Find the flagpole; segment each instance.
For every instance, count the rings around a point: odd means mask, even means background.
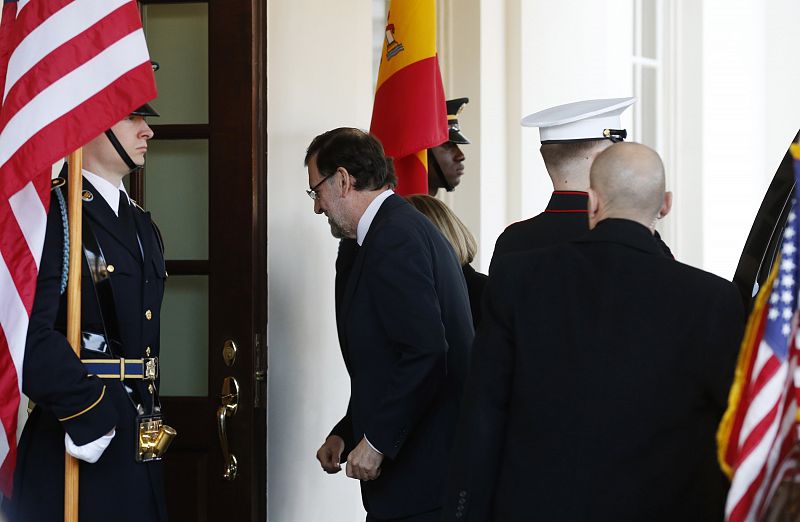
[[[68,192],[69,256],[69,267],[67,291],[67,339],[76,355],[80,358],[81,308],[81,284],[82,264],[81,259],[82,237],[82,148],[78,148],[68,157]],[[79,478],[79,462],[65,451],[64,522],[78,522]]]

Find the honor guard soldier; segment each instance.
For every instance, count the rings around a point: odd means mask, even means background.
[[[461,132],[458,116],[469,101],[466,97],[446,101],[449,135],[447,141],[438,146],[428,149],[428,165],[429,169],[428,178],[429,195],[435,196],[439,189],[442,188],[451,193],[459,183],[464,172],[464,163],[465,156],[459,145],[469,144],[470,140],[465,136]]]
[[[527,116],[520,121],[523,127],[539,127],[541,144],[540,151],[554,188],[551,198],[544,212],[534,217],[508,226],[497,240],[492,261],[505,254],[516,251],[542,247],[576,238],[588,231],[587,209],[590,166],[596,156],[616,142],[623,141],[627,136],[627,131],[621,128],[620,115],[635,102],[635,97],[579,101],[550,108]],[[671,256],[668,248],[658,239],[667,255]],[[671,203],[671,192],[667,196]]]
[[[161,458],[175,431],[162,423],[158,394],[159,325],[166,273],[162,239],[150,216],[128,197],[122,181],[128,174],[143,167],[148,143],[154,134],[144,118],[159,114],[147,103],[83,147],[81,329],[81,358],[76,357],[65,336],[69,237],[67,220],[65,168],[53,182],[50,207],[35,300],[28,329],[23,370],[23,391],[34,404],[20,441],[9,516],[12,521],[63,521],[64,471],[64,449],[80,461],[79,521],[163,521],[167,519]]]

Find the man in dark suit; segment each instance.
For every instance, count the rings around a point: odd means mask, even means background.
[[[417,521],[438,520],[447,461],[462,389],[473,332],[466,286],[453,249],[431,222],[389,189],[396,183],[390,157],[386,158],[378,140],[358,129],[342,128],[326,132],[313,140],[305,157],[315,212],[327,216],[334,237],[355,239],[359,246],[349,276],[337,293],[337,323],[341,349],[351,380],[351,397],[345,414],[316,454],[325,472],[336,473],[345,459],[347,475],[362,481],[362,497],[369,521]]]
[[[54,180],[36,295],[28,329],[23,370],[23,391],[35,404],[21,436],[14,485],[9,515],[11,521],[63,521],[64,471],[65,450],[80,461],[79,514],[80,522],[105,521],[166,521],[166,512],[161,462],[137,459],[138,420],[143,414],[159,415],[157,366],[160,314],[166,273],[161,240],[148,214],[129,200],[121,180],[132,171],[142,167],[148,141],[153,134],[144,117],[159,115],[147,104],[83,147],[83,248],[81,302],[82,347],[80,360],[65,339],[67,266],[66,181],[62,176]],[[121,359],[125,359],[125,376],[121,375]]]
[[[586,210],[590,168],[596,156],[614,143],[623,140],[627,135],[627,130],[621,129],[620,114],[635,102],[636,98],[616,98],[574,102],[554,107],[526,116],[521,122],[524,127],[539,127],[541,143],[540,151],[553,185],[554,191],[545,210],[537,216],[509,225],[497,239],[492,261],[511,252],[543,247],[576,238],[586,233],[588,226]],[[667,193],[668,203],[662,217],[668,213],[671,205],[671,193]],[[666,255],[672,256],[669,250],[656,234]]]
[[[498,260],[487,287],[483,320],[477,333],[447,487],[444,521],[518,521],[541,520],[578,521],[704,521],[721,520],[727,484],[716,462],[715,431],[726,405],[744,322],[741,300],[731,282],[664,257],[653,235],[653,223],[665,207],[663,167],[657,153],[640,144],[615,144],[598,156],[592,168],[588,215],[591,231],[580,239],[543,249],[510,254]]]

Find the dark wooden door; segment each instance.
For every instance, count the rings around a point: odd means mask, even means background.
[[[149,146],[146,171],[131,180],[131,191],[158,222],[165,239],[168,274],[162,321],[162,401],[166,421],[179,432],[166,458],[168,508],[172,521],[262,521],[266,519],[266,328],[267,320],[266,229],[265,22],[262,2],[242,0],[175,1],[143,0],[141,13],[152,59],[161,64],[156,74],[160,97],[152,103],[162,115],[150,121],[156,135]]]

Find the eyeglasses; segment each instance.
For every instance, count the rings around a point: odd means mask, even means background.
[[[311,199],[316,201],[318,199],[319,195],[317,191],[317,190],[324,182],[331,178],[330,174],[329,176],[324,177],[323,179],[310,189],[307,189],[306,192]]]

